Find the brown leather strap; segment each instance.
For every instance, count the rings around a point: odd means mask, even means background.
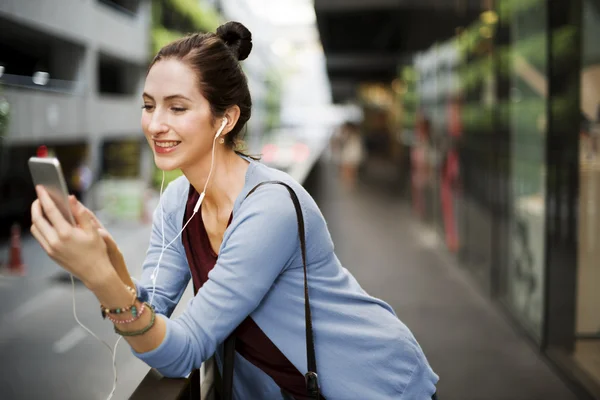
[[[306,253],[305,230],[304,221],[299,200],[293,189],[286,183],[279,181],[267,181],[257,184],[246,196],[246,198],[260,187],[266,184],[280,184],[287,188],[295,208],[298,224],[298,231],[300,242],[304,273],[305,318],[306,334],[307,370],[305,377],[307,389],[307,393],[314,399],[319,399],[320,395],[313,336],[311,311],[309,300],[307,273]],[[235,349],[235,335],[233,332],[225,341],[225,350],[223,370],[223,400],[232,400],[233,396],[232,386],[233,382],[233,373]]]

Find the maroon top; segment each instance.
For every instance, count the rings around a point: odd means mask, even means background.
[[[236,337],[236,351],[243,357],[271,377],[277,385],[298,400],[310,399],[306,393],[306,386],[304,377],[286,357],[272,342],[249,315],[238,327],[235,331]],[[196,292],[208,279],[208,274],[217,262],[217,256],[212,249],[201,215],[200,210],[197,216],[192,219],[182,235],[182,239]],[[199,197],[198,192],[190,185],[184,220],[184,225],[191,216],[195,205]],[[229,220],[228,226],[232,221],[233,213]]]

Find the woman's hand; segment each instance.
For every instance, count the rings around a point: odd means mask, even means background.
[[[113,238],[103,225],[97,218],[92,211],[87,208],[73,196],[71,195],[69,199],[73,213],[84,213],[88,215],[93,225],[98,231],[100,235],[103,239],[107,247],[107,251],[110,262],[125,285],[131,287],[135,287],[127,268],[124,258],[117,244]]]
[[[128,271],[124,258],[118,246],[108,231],[102,228],[98,230],[105,243],[107,247],[107,252],[111,263],[118,275],[125,285],[134,288],[135,286]]]
[[[88,211],[85,207],[73,206],[73,201],[70,201],[73,215],[77,225],[73,226],[65,219],[45,189],[41,186],[37,186],[36,191],[39,198],[33,202],[31,209],[32,221],[31,232],[50,257],[66,270],[78,278],[89,288],[98,283],[110,273],[111,266],[107,251],[107,247],[96,226]]]

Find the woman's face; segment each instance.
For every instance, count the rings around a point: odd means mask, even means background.
[[[152,66],[146,78],[143,96],[143,106],[141,122],[144,133],[148,142],[154,153],[155,163],[159,169],[167,171],[186,168],[202,159],[210,152],[217,129],[213,125],[213,119],[209,103],[200,93],[194,71],[181,61],[174,59],[160,60]]]

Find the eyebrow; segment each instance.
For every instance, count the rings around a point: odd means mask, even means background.
[[[175,94],[173,95],[166,96],[162,99],[166,101],[176,99],[182,99],[190,101],[192,100],[181,94]],[[148,99],[154,100],[154,97],[145,92],[144,92],[142,96],[145,97],[150,98]]]

